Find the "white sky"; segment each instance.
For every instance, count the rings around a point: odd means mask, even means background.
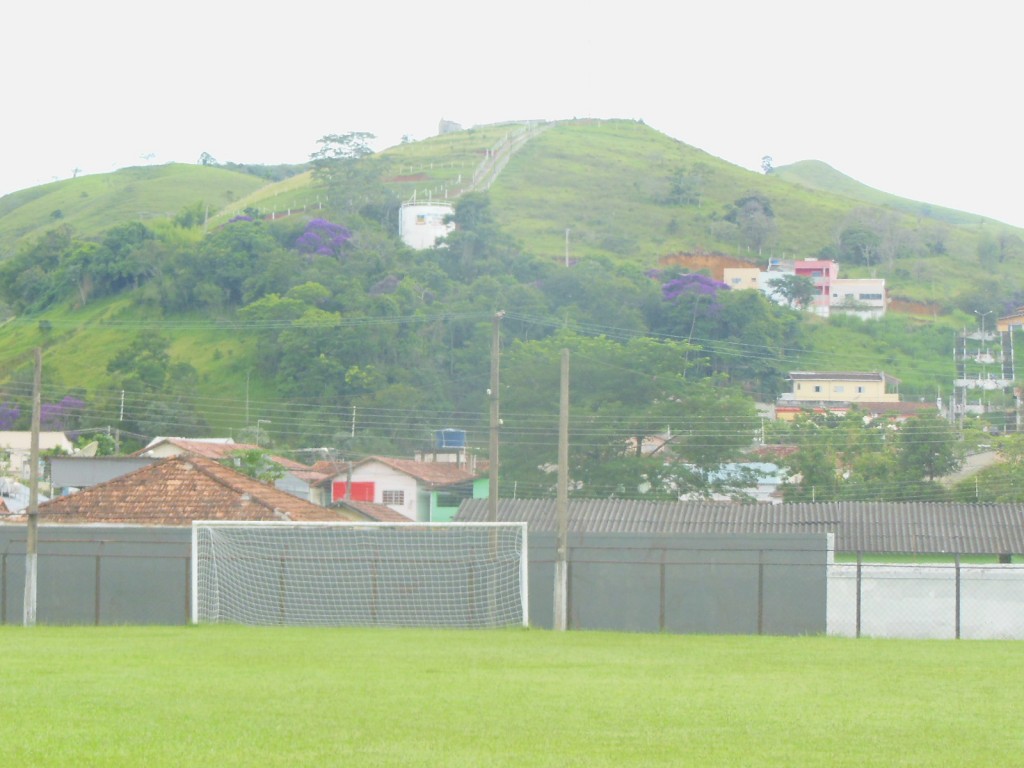
[[[363,130],[376,134],[378,150],[397,143],[404,133],[418,140],[435,134],[441,117],[464,125],[522,119],[633,118],[730,162],[756,170],[767,153],[777,166],[813,158],[882,191],[1024,225],[1024,155],[1019,148],[1020,31],[1013,3],[898,0],[845,3],[749,0],[684,2],[640,0],[615,5],[567,0],[407,2],[258,3],[221,0],[154,5],[136,2],[55,0],[49,3],[19,3],[5,10],[0,36],[0,195],[59,178],[149,163],[194,162],[206,151],[222,162],[302,163],[324,134]]]

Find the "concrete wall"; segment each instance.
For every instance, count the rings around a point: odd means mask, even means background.
[[[825,535],[700,535],[578,534],[570,536],[569,605],[571,628],[646,632],[858,635],[887,637],[1024,639],[1024,565],[862,564],[859,588],[857,564],[830,565],[831,549]],[[37,619],[42,624],[185,624],[190,620],[190,529],[141,526],[44,526],[40,527]],[[21,624],[23,616],[25,525],[0,525],[0,623]],[[554,534],[529,533],[530,624],[544,628],[553,626]]]
[[[43,624],[184,624],[189,621],[191,528],[161,528],[149,526],[44,526],[39,527],[39,542],[37,566],[37,622]],[[23,621],[25,569],[26,528],[22,525],[0,526],[0,623],[19,624]]]
[[[653,535],[624,534],[576,534],[569,537],[569,628],[651,632],[802,635],[826,632],[827,565],[832,559],[832,536],[827,534],[723,535]],[[553,534],[529,533],[529,585],[531,626],[553,627],[554,566],[556,538]]]

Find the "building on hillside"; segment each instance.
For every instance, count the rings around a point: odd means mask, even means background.
[[[723,277],[722,282],[726,284],[731,290],[761,290],[761,276],[766,273],[756,267],[725,267],[723,270]]]
[[[779,420],[792,420],[802,411],[812,411],[845,414],[853,405],[868,413],[874,409],[883,411],[889,406],[901,402],[898,390],[899,380],[880,372],[819,372],[799,371],[788,374],[793,388],[790,393],[783,393],[776,402],[775,415]],[[924,408],[934,408],[934,405],[925,405]],[[895,387],[897,391],[889,391],[889,387]]]
[[[887,303],[885,280],[880,278],[846,278],[833,281],[831,287],[832,293],[829,313],[838,313],[857,316],[866,319],[873,319],[883,317],[886,311]]]
[[[776,303],[788,305],[787,299],[776,290],[774,283],[781,277],[788,275],[805,277],[813,283],[815,291],[814,298],[807,310],[827,318],[834,312],[870,319],[884,316],[888,303],[884,278],[839,278],[839,263],[827,260],[784,261],[772,258],[767,270],[751,267],[726,267],[723,271],[723,282],[734,290],[751,289],[760,291]]]
[[[825,317],[829,316],[832,293],[832,282],[838,278],[839,270],[839,264],[834,261],[822,259],[806,259],[794,261],[792,266],[793,274],[810,279],[815,288],[815,297],[810,308],[814,313]]]
[[[1016,328],[1024,327],[1024,307],[1017,307],[1010,313],[996,319],[996,331],[1004,333]]]
[[[28,431],[0,431],[0,477],[4,476],[16,479],[25,480],[29,479],[32,433]],[[64,432],[47,431],[39,433],[39,451],[44,452],[57,450],[69,454],[73,451],[74,445]]]
[[[799,401],[884,402],[899,402],[898,384],[899,380],[880,372],[823,372],[797,371],[789,373],[789,379],[794,386],[789,398]],[[890,386],[897,387],[897,392],[889,392]]]
[[[456,228],[451,221],[455,209],[451,203],[440,201],[418,201],[413,200],[403,204],[400,209],[399,234],[403,242],[412,249],[421,250],[434,247],[438,239],[444,238]]]

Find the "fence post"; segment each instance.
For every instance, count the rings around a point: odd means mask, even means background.
[[[759,550],[758,575],[758,608],[757,625],[758,635],[764,634],[764,573],[763,550]]]
[[[961,572],[960,553],[955,554],[955,639],[960,639],[961,635]]]
[[[861,637],[862,617],[862,568],[863,564],[862,557],[862,552],[858,551],[857,556],[856,581],[856,624],[855,635],[857,638]]]
[[[666,629],[666,566],[665,561],[666,553],[666,549],[661,549],[661,562],[659,565],[659,578],[660,582],[659,589],[660,594],[659,607],[659,631],[664,633]]]
[[[194,618],[192,614],[192,560],[191,555],[187,555],[185,559],[185,622],[186,626],[191,625]]]
[[[98,553],[95,557],[94,610],[94,622],[96,626],[100,626],[101,610],[101,561],[102,555]],[[100,547],[102,551],[102,541]]]

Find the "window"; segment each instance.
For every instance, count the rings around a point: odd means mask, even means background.
[[[863,386],[857,386],[856,391],[858,392],[857,393],[861,394],[865,391]]]
[[[863,293],[859,295],[860,300],[882,300],[882,294],[878,293]]]
[[[814,391],[815,393],[819,393],[823,390],[822,389],[821,385],[815,385],[814,387]]]
[[[838,393],[843,393],[844,391],[844,386],[842,385],[836,385],[835,388],[835,392]]]
[[[382,503],[386,505],[404,505],[404,490],[382,490]]]

